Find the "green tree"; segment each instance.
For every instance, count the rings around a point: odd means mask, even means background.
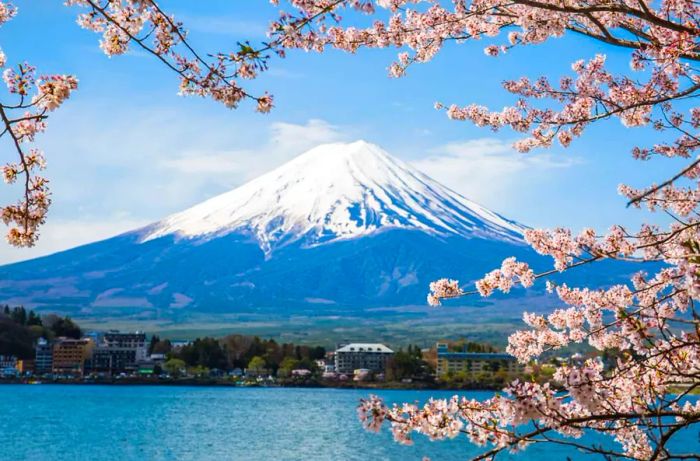
[[[33,342],[36,342],[39,338],[48,336],[46,328],[40,325],[30,325],[28,324],[26,328],[32,338]]]
[[[207,377],[209,374],[210,369],[204,366],[198,365],[189,369],[189,373],[194,376],[199,377]]]
[[[27,321],[27,313],[24,307],[20,306],[21,307],[15,307],[12,311],[10,316],[14,322],[20,325],[26,325]]]
[[[285,357],[280,364],[276,374],[281,377],[287,377],[291,376],[292,370],[299,368],[301,362],[293,357]]]
[[[181,370],[185,369],[186,365],[184,361],[180,359],[176,358],[172,358],[164,363],[163,367],[167,373],[174,377],[177,377],[181,375]]]
[[[261,357],[267,353],[267,348],[265,344],[261,341],[259,337],[254,337],[245,355],[245,362],[247,363],[251,361],[256,355]]]
[[[258,356],[254,356],[249,362],[247,367],[250,372],[257,375],[264,373],[266,371],[267,365],[265,361],[262,357]]]
[[[14,355],[21,359],[29,359],[34,358],[33,339],[28,329],[24,326],[13,321],[11,318],[3,316],[0,320],[0,355]]]
[[[150,352],[152,354],[169,354],[172,350],[172,343],[167,339],[163,339],[154,344]]]
[[[228,366],[231,368],[245,368],[248,361],[247,356],[248,352],[253,341],[253,337],[242,335],[235,334],[237,335],[228,335],[221,340],[227,355]]]
[[[156,335],[155,334],[151,336],[149,343],[148,349],[148,353],[150,354],[154,353],[153,351],[156,345],[160,342],[160,338]]]
[[[424,363],[421,356],[416,354],[411,345],[407,351],[400,350],[394,354],[394,355],[387,365],[387,380],[396,380],[396,381],[407,378],[412,378],[416,376],[421,372]]]
[[[48,314],[43,319],[43,323],[52,333],[56,337],[64,337],[78,339],[82,336],[82,329],[68,317],[63,318],[53,314]]]
[[[319,360],[325,358],[326,352],[325,348],[320,346],[316,346],[309,349],[308,356],[309,359],[314,360]]]
[[[42,322],[40,317],[33,311],[29,311],[26,324],[28,326],[42,326]]]
[[[222,348],[218,340],[208,337],[203,338],[198,338],[193,342],[184,346],[178,351],[177,356],[186,362],[190,366],[201,366],[209,368],[225,368],[227,363],[225,351]]]

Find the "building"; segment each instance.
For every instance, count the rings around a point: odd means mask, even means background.
[[[86,364],[86,370],[92,373],[105,374],[111,375],[115,374],[136,372],[148,362],[148,347],[145,334],[140,332],[132,333],[121,333],[118,331],[112,330],[101,335]]]
[[[504,353],[453,352],[448,350],[448,345],[444,343],[437,343],[437,364],[436,371],[438,377],[442,377],[448,374],[464,373],[468,376],[474,376],[484,373],[494,373],[501,371],[512,374],[522,373],[525,367],[512,356]]]
[[[355,369],[353,372],[353,380],[357,382],[369,380],[371,374],[371,370],[365,368],[361,368],[359,369]]]
[[[17,363],[17,357],[13,355],[0,355],[0,376],[9,378],[18,376]]]
[[[121,333],[118,331],[113,330],[104,334],[104,342],[109,347],[113,349],[129,350],[135,352],[134,361],[145,361],[148,357],[148,346],[145,333],[138,332],[132,333]]]
[[[82,376],[85,369],[85,362],[91,355],[94,344],[90,339],[78,339],[60,338],[53,344],[52,368],[53,374],[64,375]]]
[[[341,346],[335,351],[335,372],[338,373],[352,375],[356,369],[366,369],[372,372],[377,372],[384,373],[388,360],[393,356],[394,352],[385,345],[376,343],[352,343]]]
[[[35,351],[35,374],[40,375],[51,373],[53,366],[53,347],[46,339],[40,338],[37,343]]]
[[[20,375],[27,376],[33,374],[35,369],[35,361],[33,360],[21,359],[23,360],[17,360],[16,366],[17,370]]]
[[[335,365],[334,361],[330,361],[324,358],[325,359],[321,359],[315,360],[316,365],[321,372],[326,373],[336,372],[335,371]]]
[[[142,361],[137,363],[137,372],[139,376],[149,376],[157,374],[156,372],[159,365],[154,362],[148,361]]]
[[[16,368],[17,361],[17,357],[13,355],[0,355],[0,368]]]

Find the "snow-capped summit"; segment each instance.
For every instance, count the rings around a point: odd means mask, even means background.
[[[239,187],[151,225],[143,230],[142,243],[168,235],[184,238],[213,238],[235,232],[253,234],[266,254],[287,243],[299,241],[308,246],[366,235],[390,228],[411,229],[438,235],[456,234],[461,236],[513,241],[521,240],[522,226],[482,207],[443,186],[375,145],[364,141],[337,143],[321,145],[302,154],[282,166]]]

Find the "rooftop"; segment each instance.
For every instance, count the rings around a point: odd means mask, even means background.
[[[371,352],[390,353],[395,352],[386,346],[382,344],[378,343],[351,343],[346,345],[345,345],[336,350],[336,353],[341,352]]]

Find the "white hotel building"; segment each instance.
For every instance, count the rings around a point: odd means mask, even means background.
[[[361,369],[365,369],[380,373],[385,371],[386,365],[389,359],[393,356],[394,352],[385,345],[377,343],[351,343],[339,347],[335,352],[335,372],[341,374],[353,374],[354,370]]]

